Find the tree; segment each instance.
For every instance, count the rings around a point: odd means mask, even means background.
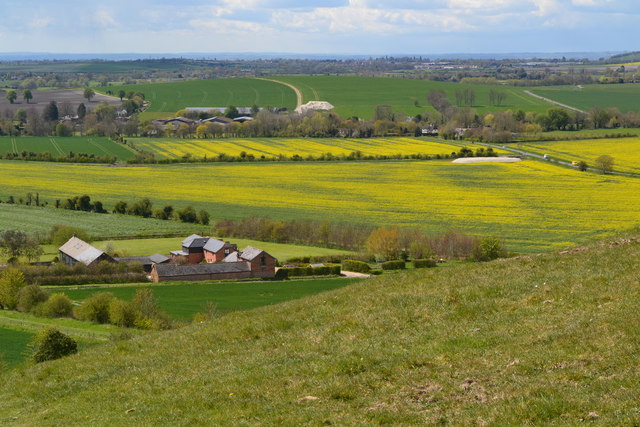
[[[178,217],[182,222],[191,223],[196,223],[198,219],[197,214],[195,210],[192,206],[188,206],[177,212]]]
[[[127,202],[123,201],[120,201],[115,204],[115,205],[112,212],[115,213],[122,214],[126,214],[128,209],[128,205]]]
[[[27,105],[32,98],[33,100],[33,96],[32,93],[30,89],[25,89],[23,92],[23,98],[27,103]]]
[[[91,88],[88,87],[84,89],[83,97],[87,99],[89,103],[91,100],[95,95],[95,91]]]
[[[74,309],[74,317],[75,317],[81,320],[91,321],[99,323],[109,323],[109,308],[110,304],[115,297],[111,292],[98,292],[85,299],[83,303]]]
[[[58,137],[71,137],[72,135],[72,130],[70,127],[63,123],[58,123],[56,126],[55,131],[55,135]]]
[[[31,345],[33,349],[33,353],[31,359],[37,363],[58,359],[65,356],[77,353],[77,344],[74,339],[64,334],[55,328],[51,327],[47,327],[38,332]]]
[[[46,121],[57,121],[59,117],[59,114],[56,101],[50,101],[50,103],[46,106],[45,107],[43,111],[43,119]]]
[[[24,256],[31,260],[37,259],[44,252],[36,239],[29,236],[24,232],[15,230],[6,230],[0,234],[0,253],[9,258],[10,261],[17,261],[20,256]]]
[[[225,110],[224,116],[232,119],[239,117],[240,115],[239,111],[238,110],[235,106],[231,105]]]
[[[6,95],[6,99],[9,100],[9,101],[12,105],[17,98],[17,94],[15,90],[9,90]]]
[[[17,305],[17,309],[22,312],[30,312],[38,305],[48,300],[50,296],[49,292],[38,285],[29,285],[21,288],[18,292],[17,299],[18,297]]]
[[[472,259],[476,261],[488,261],[493,260],[506,255],[506,252],[500,239],[495,237],[487,237],[477,242],[477,243],[472,252]]]
[[[602,174],[604,174],[609,173],[613,171],[614,162],[614,158],[608,155],[602,155],[597,158],[596,158],[594,163],[595,163],[596,168],[600,170]]]
[[[198,221],[199,223],[204,225],[208,225],[210,220],[210,217],[207,211],[203,210],[200,210],[198,213]]]
[[[118,93],[118,97],[120,98],[121,102],[126,95],[126,92],[122,89],[120,89]]]
[[[578,169],[583,172],[584,172],[588,170],[588,166],[587,162],[583,161],[579,161],[577,165]]]
[[[130,215],[140,216],[146,218],[152,217],[153,212],[152,207],[152,203],[149,198],[145,198],[139,201],[138,201],[131,206],[126,212]]]
[[[0,276],[0,308],[12,310],[16,308],[18,303],[18,296],[19,292],[26,284],[24,276],[22,272],[15,268],[7,268]]]
[[[373,121],[393,121],[394,117],[391,105],[377,105],[374,110]]]
[[[381,227],[371,232],[366,242],[366,246],[369,253],[380,256],[387,260],[398,259],[401,250],[400,245],[399,232],[397,228],[387,228]]]
[[[50,235],[50,240],[52,245],[59,247],[66,243],[70,238],[74,236],[86,242],[90,242],[91,240],[90,236],[88,235],[86,231],[80,228],[72,226],[58,224],[53,226]]]
[[[87,112],[86,107],[83,103],[78,104],[77,113],[79,119],[83,119],[86,115]]]

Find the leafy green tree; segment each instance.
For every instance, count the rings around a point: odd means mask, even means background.
[[[84,320],[100,323],[109,323],[109,307],[115,296],[109,292],[98,292],[86,299],[84,301],[80,306],[75,307],[73,314],[77,319]]]
[[[50,234],[50,240],[52,245],[59,247],[66,243],[70,238],[74,236],[84,241],[89,242],[92,240],[86,231],[82,229],[77,227],[59,224],[57,224],[52,227]]]
[[[197,214],[195,210],[192,206],[188,206],[178,211],[177,214],[180,221],[188,223],[193,223],[197,222],[198,219]]]
[[[56,126],[55,131],[55,135],[58,137],[71,137],[72,135],[72,130],[70,127],[63,123],[58,123]]]
[[[199,223],[204,225],[208,225],[210,220],[210,217],[207,211],[203,210],[200,210],[198,213],[198,221]]]
[[[614,163],[614,158],[608,155],[602,155],[595,159],[595,165],[598,170],[603,174],[609,173],[613,171]]]
[[[587,162],[583,161],[579,161],[577,166],[579,170],[584,172],[588,170],[588,166]]]
[[[127,202],[123,201],[118,201],[115,205],[112,212],[115,213],[122,214],[126,214],[128,209],[128,205]]]
[[[145,198],[139,201],[138,201],[131,206],[126,212],[130,215],[140,216],[146,218],[152,217],[153,212],[152,207],[152,203],[149,198]]]
[[[79,119],[83,119],[86,115],[87,112],[86,107],[83,103],[78,104],[77,113]]]
[[[141,315],[135,304],[133,302],[125,301],[117,299],[113,299],[109,306],[109,319],[112,324],[122,327],[132,327],[135,325],[136,321]]]
[[[26,102],[28,104],[33,97],[33,95],[30,89],[25,89],[23,92],[23,98]]]
[[[43,116],[44,120],[49,121],[57,121],[59,117],[59,112],[58,110],[56,101],[50,101],[48,105],[44,108],[43,112]]]
[[[15,268],[7,268],[0,276],[0,307],[11,310],[16,309],[18,302],[18,294],[21,289],[26,286],[25,278],[22,272]]]
[[[9,100],[10,103],[13,104],[17,98],[17,94],[15,90],[9,90],[6,95],[6,99]]]
[[[47,327],[38,332],[31,345],[33,352],[31,359],[37,363],[58,359],[65,356],[77,353],[77,344],[74,339],[64,334],[55,328],[51,327]]]
[[[119,97],[122,102],[123,98],[125,98],[126,94],[126,93],[123,89],[120,89],[118,93],[118,97]]]
[[[225,111],[224,115],[225,117],[233,119],[239,117],[240,115],[239,111],[238,110],[236,106],[230,105]]]
[[[37,258],[44,253],[36,238],[28,236],[25,232],[14,230],[6,230],[0,234],[0,254],[7,257],[11,261],[17,261],[20,256],[25,256],[29,261],[39,259]]]
[[[18,297],[17,305],[17,309],[22,312],[31,312],[35,307],[49,299],[50,293],[38,285],[29,285],[21,288],[18,292],[17,299]]]
[[[95,91],[91,88],[88,87],[84,89],[83,97],[87,99],[89,103],[91,100],[95,95]]]
[[[37,307],[36,314],[45,317],[59,318],[62,317],[71,317],[73,310],[73,304],[69,297],[64,294],[55,294],[50,297],[41,305]]]
[[[478,261],[488,261],[493,260],[506,255],[506,252],[503,245],[501,239],[494,237],[488,237],[479,241],[474,248],[471,256],[473,260]]]
[[[371,232],[366,242],[366,246],[369,253],[380,256],[387,260],[393,260],[398,258],[401,251],[399,234],[399,230],[395,227],[391,228],[387,228],[381,227]]]

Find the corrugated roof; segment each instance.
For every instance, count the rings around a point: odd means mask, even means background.
[[[224,248],[228,248],[232,249],[237,250],[237,245],[227,242],[212,238],[210,238],[204,246],[203,249],[213,253],[215,253]]]
[[[223,260],[223,262],[238,262],[238,252],[233,252],[225,257]]]
[[[74,236],[67,241],[64,245],[59,248],[59,250],[77,261],[86,265],[90,264],[104,254],[104,252],[99,250],[88,243]]]
[[[149,257],[150,261],[157,264],[164,263],[170,260],[170,258],[164,255],[160,254],[154,254]]]
[[[240,253],[240,258],[250,261],[252,260],[264,252],[263,250],[249,246],[248,246]]]
[[[233,273],[250,272],[250,265],[246,262],[231,262],[229,263],[197,264],[193,265],[163,264],[156,264],[154,267],[160,278],[161,277],[176,277],[196,275],[215,274]]]
[[[182,246],[188,248],[203,248],[209,238],[208,237],[204,237],[196,234],[193,234],[182,241]]]

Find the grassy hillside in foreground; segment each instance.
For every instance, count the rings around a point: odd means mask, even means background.
[[[306,425],[420,424],[493,425],[534,424],[572,425],[591,420],[607,425],[631,425],[640,422],[637,399],[638,355],[640,348],[640,292],[637,273],[640,242],[637,236],[610,244],[601,244],[563,254],[551,254],[397,274],[364,281],[332,292],[246,312],[233,313],[211,322],[92,348],[79,355],[1,376],[2,383],[13,385],[0,390],[0,423],[39,425],[165,425],[169,424]]]

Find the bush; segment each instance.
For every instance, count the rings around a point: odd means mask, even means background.
[[[405,261],[401,260],[393,260],[382,263],[381,266],[383,270],[394,270],[405,269],[406,265]]]
[[[282,270],[287,272],[287,277],[319,276],[334,275],[339,275],[341,270],[340,264],[334,266],[312,267],[292,267],[282,268],[278,271]]]
[[[53,246],[59,247],[66,243],[69,239],[75,235],[78,238],[86,242],[91,242],[90,238],[87,232],[80,228],[71,226],[63,225],[53,225],[50,235],[50,239]]]
[[[36,307],[35,311],[37,315],[45,317],[71,317],[73,310],[72,301],[64,294],[53,294],[47,301]]]
[[[122,327],[133,327],[140,314],[135,305],[131,302],[117,299],[113,299],[110,303],[109,308],[109,319],[112,324]]]
[[[437,264],[435,260],[429,259],[415,259],[414,261],[413,259],[413,264],[414,268],[432,268],[437,266]]]
[[[30,312],[39,304],[43,303],[49,299],[50,293],[37,285],[31,285],[23,287],[19,290],[18,294],[18,298],[17,309],[22,312]]]
[[[114,298],[113,294],[108,292],[99,292],[86,299],[80,306],[76,307],[73,311],[74,316],[78,319],[100,323],[109,323],[109,307],[111,302]]]
[[[354,272],[365,273],[369,273],[371,269],[369,265],[366,262],[354,260],[344,260],[342,263],[342,270]]]
[[[12,310],[15,309],[18,303],[18,291],[26,285],[23,273],[17,269],[13,268],[7,268],[0,276],[0,307]]]
[[[477,261],[488,261],[496,259],[500,257],[506,256],[506,252],[504,248],[500,239],[495,237],[490,237],[480,240],[479,242],[473,250],[471,257],[472,260]]]
[[[40,330],[32,342],[33,353],[31,359],[37,363],[39,363],[50,360],[54,360],[77,352],[77,344],[75,340],[56,329],[51,327]]]
[[[171,328],[171,321],[167,314],[161,311],[158,303],[153,294],[152,289],[140,289],[136,291],[133,300],[133,306],[139,311],[140,315],[135,322],[135,326],[144,329],[167,329]]]
[[[285,269],[281,268],[277,270],[274,277],[274,280],[287,280],[288,278],[288,271]]]

